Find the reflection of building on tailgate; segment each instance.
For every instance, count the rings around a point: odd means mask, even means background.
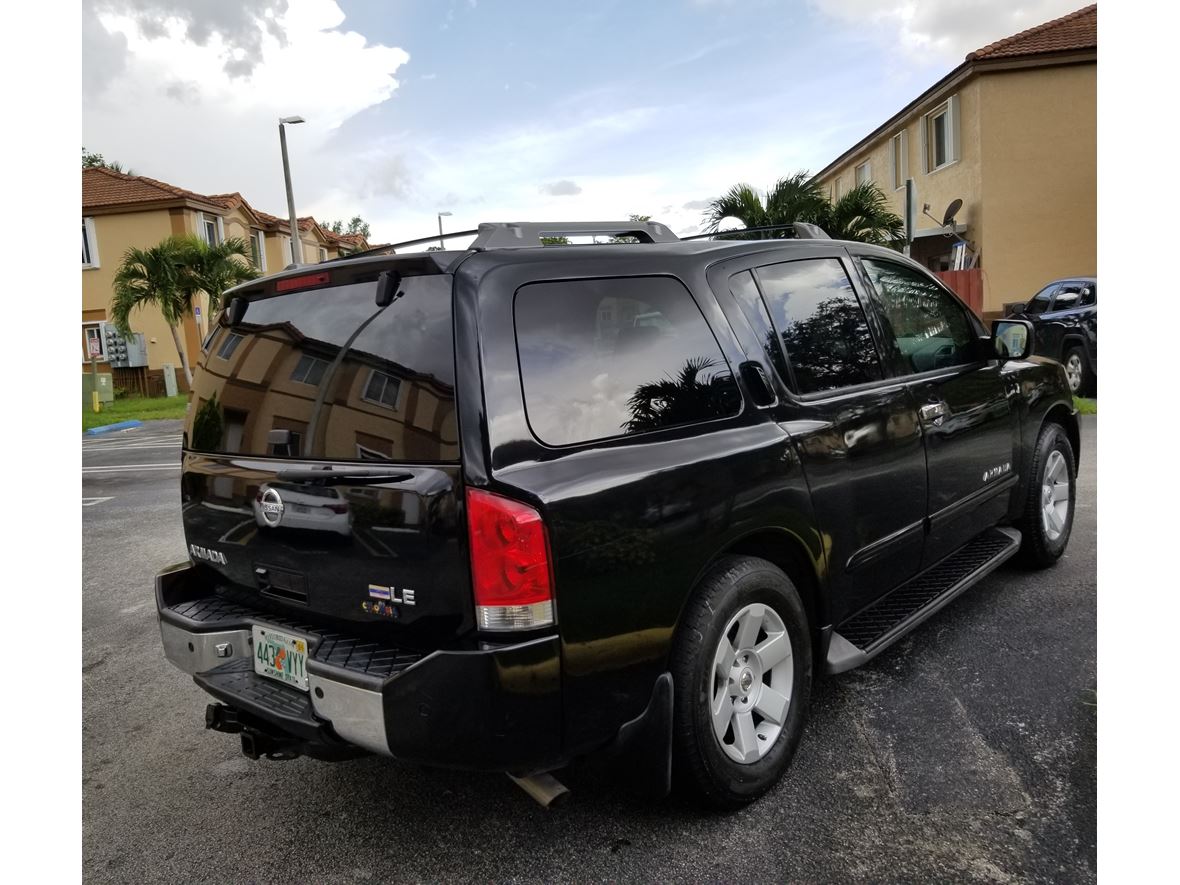
[[[302,336],[289,322],[265,328],[243,325],[246,337],[229,329],[219,329],[209,343],[209,354],[203,371],[196,374],[193,409],[200,410],[219,386],[222,423],[221,451],[263,452],[298,455],[310,451],[353,451],[356,459],[436,460],[457,456],[457,432],[452,389],[432,377],[412,374],[397,364],[355,349],[335,366],[339,348]],[[214,482],[217,497],[230,497],[230,489],[219,492]]]

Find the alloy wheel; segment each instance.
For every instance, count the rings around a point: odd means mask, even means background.
[[[711,716],[714,734],[725,754],[738,763],[751,764],[762,758],[771,750],[781,733],[790,705],[794,675],[793,648],[782,618],[768,605],[753,603],[742,608],[732,617],[722,634],[715,652],[712,669]]]
[[[1083,366],[1081,357],[1077,352],[1073,352],[1068,357],[1064,365],[1066,370],[1067,378],[1071,392],[1076,394],[1081,387],[1083,375]]]
[[[1047,457],[1043,474],[1041,497],[1041,513],[1043,529],[1047,538],[1051,541],[1056,541],[1066,529],[1070,502],[1070,479],[1066,460],[1059,450],[1054,449]]]

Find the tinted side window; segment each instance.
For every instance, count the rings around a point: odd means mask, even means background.
[[[936,283],[913,269],[887,261],[864,259],[863,264],[880,298],[887,332],[892,334],[909,371],[916,373],[975,362],[978,356],[976,333],[962,306]]]
[[[1039,292],[1026,304],[1025,313],[1030,314],[1037,314],[1046,312],[1049,308],[1054,291],[1056,291],[1058,284],[1053,283],[1043,289]]]
[[[850,281],[838,259],[802,260],[762,267],[756,271],[762,294],[784,346],[798,393],[807,394],[879,380],[882,376],[880,360],[863,311]]]
[[[780,377],[789,383],[790,377],[782,351],[770,317],[754,280],[752,271],[744,271],[730,277],[730,290],[742,313],[753,331],[769,354]]]
[[[665,276],[538,283],[521,287],[516,294],[514,312],[520,366],[528,421],[536,437],[548,445],[566,445],[710,420],[737,414],[741,405],[738,389],[716,339],[688,290],[678,281]]]

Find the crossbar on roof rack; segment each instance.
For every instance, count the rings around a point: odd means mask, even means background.
[[[544,245],[543,238],[551,238],[573,236],[600,236],[631,237],[645,243],[663,243],[678,242],[679,238],[663,224],[656,222],[617,221],[613,222],[544,222],[480,223],[476,240],[470,245],[472,249],[490,249],[532,247]]]
[[[819,226],[811,223],[795,222],[795,223],[779,225],[759,226],[705,233],[682,238],[685,241],[689,241],[760,232],[781,231],[786,230],[792,232],[795,239],[830,239],[829,235]]]

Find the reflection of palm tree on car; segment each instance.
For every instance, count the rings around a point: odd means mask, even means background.
[[[628,405],[632,417],[621,425],[628,434],[726,416],[733,411],[726,395],[734,391],[733,385],[718,383],[721,379],[716,374],[705,378],[707,370],[714,366],[715,362],[705,357],[694,357],[687,360],[675,378],[668,376],[660,380],[639,385],[629,400]]]

